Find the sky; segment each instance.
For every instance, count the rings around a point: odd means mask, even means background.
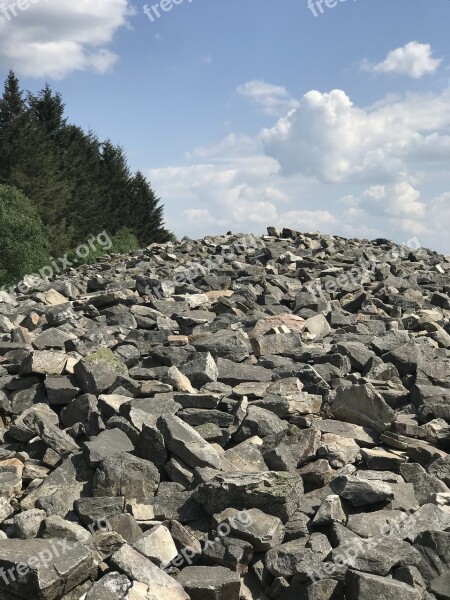
[[[264,233],[267,225],[370,239],[384,236],[400,243],[416,243],[450,255],[450,0],[309,0],[242,0],[161,0],[155,3],[132,0],[0,0],[0,68],[3,78],[12,67],[26,90],[37,91],[47,82],[64,97],[68,119],[124,147],[132,168],[144,171],[164,205],[167,226],[178,236],[201,237],[226,231]]]

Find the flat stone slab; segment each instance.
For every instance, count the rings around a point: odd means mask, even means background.
[[[253,508],[258,508],[268,514],[278,517],[284,522],[288,521],[291,516],[295,514],[303,498],[303,487],[301,478],[291,473],[270,471],[263,473],[227,473],[217,475],[212,479],[198,486],[193,495],[196,500],[201,503],[210,514],[221,512],[228,508],[234,508],[242,510]]]
[[[98,466],[100,462],[106,458],[125,452],[131,452],[134,450],[134,446],[126,434],[122,431],[118,429],[110,429],[102,432],[96,437],[90,441],[83,444],[85,455],[90,465],[94,467]]]
[[[91,551],[82,544],[54,538],[55,539],[36,539],[28,540],[10,539],[2,540],[0,544],[0,586],[3,590],[7,589],[20,598],[27,600],[34,598],[41,600],[58,600],[72,589],[90,577],[95,575],[96,569]]]
[[[151,562],[151,561],[129,545],[125,544],[121,549],[114,553],[111,559],[111,564],[120,571],[124,573],[131,579],[147,585],[156,598],[165,597],[169,598],[168,593],[172,593],[173,600],[190,600],[188,595],[177,581]]]
[[[240,575],[223,567],[201,567],[192,566],[185,568],[177,578],[178,582],[182,585],[189,595],[192,600],[239,600],[240,588]]]

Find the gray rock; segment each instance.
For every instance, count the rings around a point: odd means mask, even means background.
[[[149,559],[159,567],[163,567],[169,564],[178,555],[178,551],[168,528],[162,525],[158,525],[144,533],[140,539],[134,543],[134,548]]]
[[[446,486],[450,486],[450,455],[444,458],[440,458],[433,462],[429,465],[428,470],[429,475],[435,477],[439,480],[443,482]]]
[[[185,568],[177,578],[177,580],[183,587],[189,595],[192,600],[239,600],[240,594],[240,578],[238,574],[223,567],[201,567],[194,566]]]
[[[101,462],[95,473],[93,481],[93,495],[99,497],[106,496],[110,497],[115,496],[124,496],[129,499],[134,498],[142,501],[152,497],[158,486],[160,478],[159,473],[155,466],[150,462],[127,453],[122,453],[105,459]]]
[[[78,383],[83,392],[96,395],[97,396],[112,386],[119,374],[127,375],[128,371],[126,366],[108,349],[104,349],[94,353],[86,357],[77,363],[74,368],[75,375]]]
[[[309,537],[289,542],[276,547],[266,553],[265,560],[266,567],[270,573],[276,577],[285,577],[290,578],[295,574],[297,580],[303,581],[307,581],[310,575],[327,557],[331,553],[332,548],[325,535],[318,533],[314,533]]]
[[[14,527],[16,536],[21,539],[28,539],[37,537],[40,528],[43,521],[46,517],[45,511],[37,509],[30,509],[20,513],[14,517]]]
[[[317,455],[321,457],[326,457],[330,464],[334,468],[340,468],[350,463],[354,463],[360,453],[360,448],[354,440],[329,433],[326,433],[322,435],[321,441],[317,450]]]
[[[105,520],[111,520],[114,516],[122,514],[124,507],[125,498],[119,496],[117,497],[90,497],[80,498],[74,502],[74,509],[81,523],[86,527],[88,527],[93,524],[97,525],[102,523]]]
[[[217,381],[218,377],[218,369],[213,357],[209,352],[199,352],[190,360],[182,365],[181,368],[182,373],[188,377],[194,387],[199,388],[208,383]]]
[[[42,350],[44,351],[36,351],[31,354],[24,361],[21,368],[21,374],[24,375],[36,374],[57,375],[61,375],[66,365],[67,357],[65,353],[61,352]]]
[[[283,421],[272,412],[256,406],[250,405],[247,414],[240,428],[235,436],[236,441],[241,442],[253,436],[258,436],[262,438],[286,431],[288,427],[287,423]]]
[[[202,561],[209,565],[216,566],[221,566],[238,573],[242,576],[248,572],[249,564],[253,557],[253,549],[250,543],[240,539],[236,539],[232,537],[222,537],[219,535],[209,544],[205,548],[202,555]]]
[[[46,379],[45,384],[46,391],[49,403],[57,405],[66,405],[78,395],[81,390],[72,383],[69,377],[51,377]]]
[[[192,340],[192,345],[198,350],[204,352],[210,352],[212,356],[216,359],[220,357],[239,363],[249,356],[249,342],[242,332],[221,331],[216,333],[202,336],[197,339]],[[219,373],[219,380],[223,380],[222,379]],[[218,364],[219,372],[220,374],[220,367]]]
[[[29,492],[21,502],[22,509],[34,509],[38,498],[51,497],[55,502],[57,513],[64,517],[73,507],[74,501],[79,499],[82,493],[88,487],[93,475],[93,472],[83,459],[82,455],[78,454],[66,459],[37,487]]]
[[[318,510],[313,520],[313,524],[319,526],[329,525],[335,522],[345,523],[347,519],[342,507],[340,499],[338,495],[330,495],[325,498]]]
[[[216,516],[219,525],[223,523],[231,529],[231,536],[250,542],[255,552],[264,552],[282,543],[285,533],[285,529],[280,519],[265,513],[258,509],[254,508],[243,511],[238,511],[233,509],[229,509]]]
[[[367,481],[354,476],[348,476],[344,475],[336,478],[331,481],[330,485],[334,492],[344,499],[350,502],[352,505],[357,507],[380,503],[392,499],[394,495],[389,484],[379,481]]]
[[[363,385],[354,385],[350,387],[338,387],[336,397],[332,405],[332,411],[335,418],[366,427],[368,427],[380,433],[389,428],[390,424],[394,421],[395,415],[394,411],[388,406],[380,394],[369,384]]]
[[[184,591],[180,584],[136,550],[129,545],[125,544],[122,548],[115,553],[111,558],[111,564],[120,571],[124,573],[132,580],[141,582],[149,586],[151,590],[157,597],[166,599],[170,597],[174,600],[189,600],[189,596]]]
[[[78,524],[67,521],[58,515],[54,515],[45,519],[42,523],[41,538],[62,539],[77,542],[85,543],[90,540],[91,534]]]
[[[450,600],[450,570],[433,580],[430,584],[430,591],[440,600]]]
[[[414,541],[414,547],[420,554],[422,558],[421,563],[417,566],[426,582],[433,580],[439,576],[450,570],[450,531],[424,531],[417,536]]]
[[[232,360],[224,358],[218,358],[217,365],[219,371],[218,380],[226,385],[236,386],[242,383],[255,382],[268,382],[271,380],[272,374],[270,370],[263,367],[245,363],[237,363]]]
[[[1,541],[0,550],[0,567],[6,571],[5,576],[8,581],[8,589],[19,598],[34,598],[50,600],[56,600],[87,579],[96,575],[96,570],[91,551],[81,544],[72,542],[62,539],[41,539],[25,540],[10,539]]]
[[[400,472],[406,482],[411,483],[414,488],[415,495],[420,505],[426,504],[430,502],[434,494],[439,493],[446,493],[450,491],[442,480],[431,473],[427,473],[425,469],[420,465],[413,463],[408,463],[400,466]]]
[[[290,473],[266,472],[268,473],[226,473],[222,475],[217,475],[210,480],[198,486],[194,493],[194,498],[203,505],[210,514],[221,512],[227,508],[232,507],[238,509],[258,508],[271,515],[276,516],[285,522],[297,511],[303,496],[303,487],[300,478]]]
[[[184,460],[189,465],[193,467],[204,467],[206,466],[219,469],[221,468],[221,460],[216,450],[202,438],[198,432],[176,416],[162,416],[158,421],[158,427],[164,438],[166,448]]]
[[[347,422],[328,419],[324,419],[313,423],[313,427],[317,428],[324,433],[329,433],[354,440],[360,447],[372,447],[378,444],[379,438],[378,434],[374,430]]]
[[[346,593],[348,600],[379,600],[382,598],[396,598],[399,600],[421,600],[422,596],[419,591],[401,582],[379,576],[348,570],[345,579]]]
[[[320,446],[320,433],[314,428],[303,430],[293,427],[284,434],[284,432],[266,437],[261,448],[261,452],[266,463],[271,470],[276,471],[287,471],[294,472],[297,468],[314,459]]]
[[[87,462],[93,467],[98,467],[103,460],[121,453],[134,451],[134,447],[127,435],[122,431],[118,429],[112,429],[101,432],[98,436],[83,444],[84,451]]]

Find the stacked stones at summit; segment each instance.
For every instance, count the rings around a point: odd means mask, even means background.
[[[0,294],[0,600],[169,600],[450,600],[450,258],[422,248],[397,245],[383,239],[369,241],[270,228],[266,236],[235,234],[157,245],[125,255],[108,256],[49,281],[33,280],[29,295]]]

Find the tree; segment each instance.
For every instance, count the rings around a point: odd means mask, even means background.
[[[129,204],[132,208],[132,215],[133,217],[131,227],[138,239],[140,243],[144,246],[157,242],[164,243],[174,237],[164,228],[163,217],[163,207],[160,203],[160,199],[158,198],[145,177],[140,171],[137,171],[130,181],[129,188]]]
[[[43,89],[35,96],[31,94],[28,95],[28,103],[34,116],[44,129],[49,137],[56,138],[58,134],[66,124],[68,122],[64,117],[65,106],[60,93],[53,93],[48,82]]]
[[[0,100],[0,182],[18,188],[28,197],[39,213],[49,232],[52,252],[59,256],[70,243],[72,234],[66,225],[65,216],[70,188],[61,170],[59,153],[49,132],[50,126],[54,128],[62,125],[62,113],[64,108],[58,95],[53,96],[48,86],[35,98],[29,94],[27,100],[24,99],[18,80],[13,71],[10,71],[6,80],[3,96]]]
[[[0,182],[5,183],[9,183],[11,179],[11,174],[13,169],[20,157],[25,151],[23,143],[30,125],[30,114],[28,110],[20,88],[19,82],[13,71],[10,71],[8,75],[5,83],[3,96],[0,100]]]
[[[24,275],[31,274],[47,264],[49,259],[48,253],[47,232],[45,227],[31,203],[20,191],[10,186],[0,185],[0,237],[1,241],[0,262],[0,285],[10,285],[19,283]]]
[[[71,188],[66,215],[68,225],[74,230],[72,245],[82,242],[90,234],[105,230],[103,207],[106,188],[103,177],[101,157],[101,143],[92,131],[86,134],[81,128],[74,125],[66,125],[59,134],[58,139],[61,154],[62,168]]]
[[[24,150],[12,166],[10,176],[9,183],[21,190],[30,200],[48,229],[50,240],[51,252],[57,256],[61,255],[71,244],[73,232],[66,222],[66,215],[70,197],[71,185],[61,167],[61,159],[58,151],[54,144],[48,138],[39,123],[32,122],[26,131],[19,132],[19,144]]]
[[[113,234],[121,228],[132,228],[133,218],[132,211],[133,209],[128,200],[129,183],[131,178],[131,172],[126,157],[122,148],[113,144],[109,139],[102,144],[101,155],[101,169],[104,194],[101,208],[104,221],[104,228]]]

